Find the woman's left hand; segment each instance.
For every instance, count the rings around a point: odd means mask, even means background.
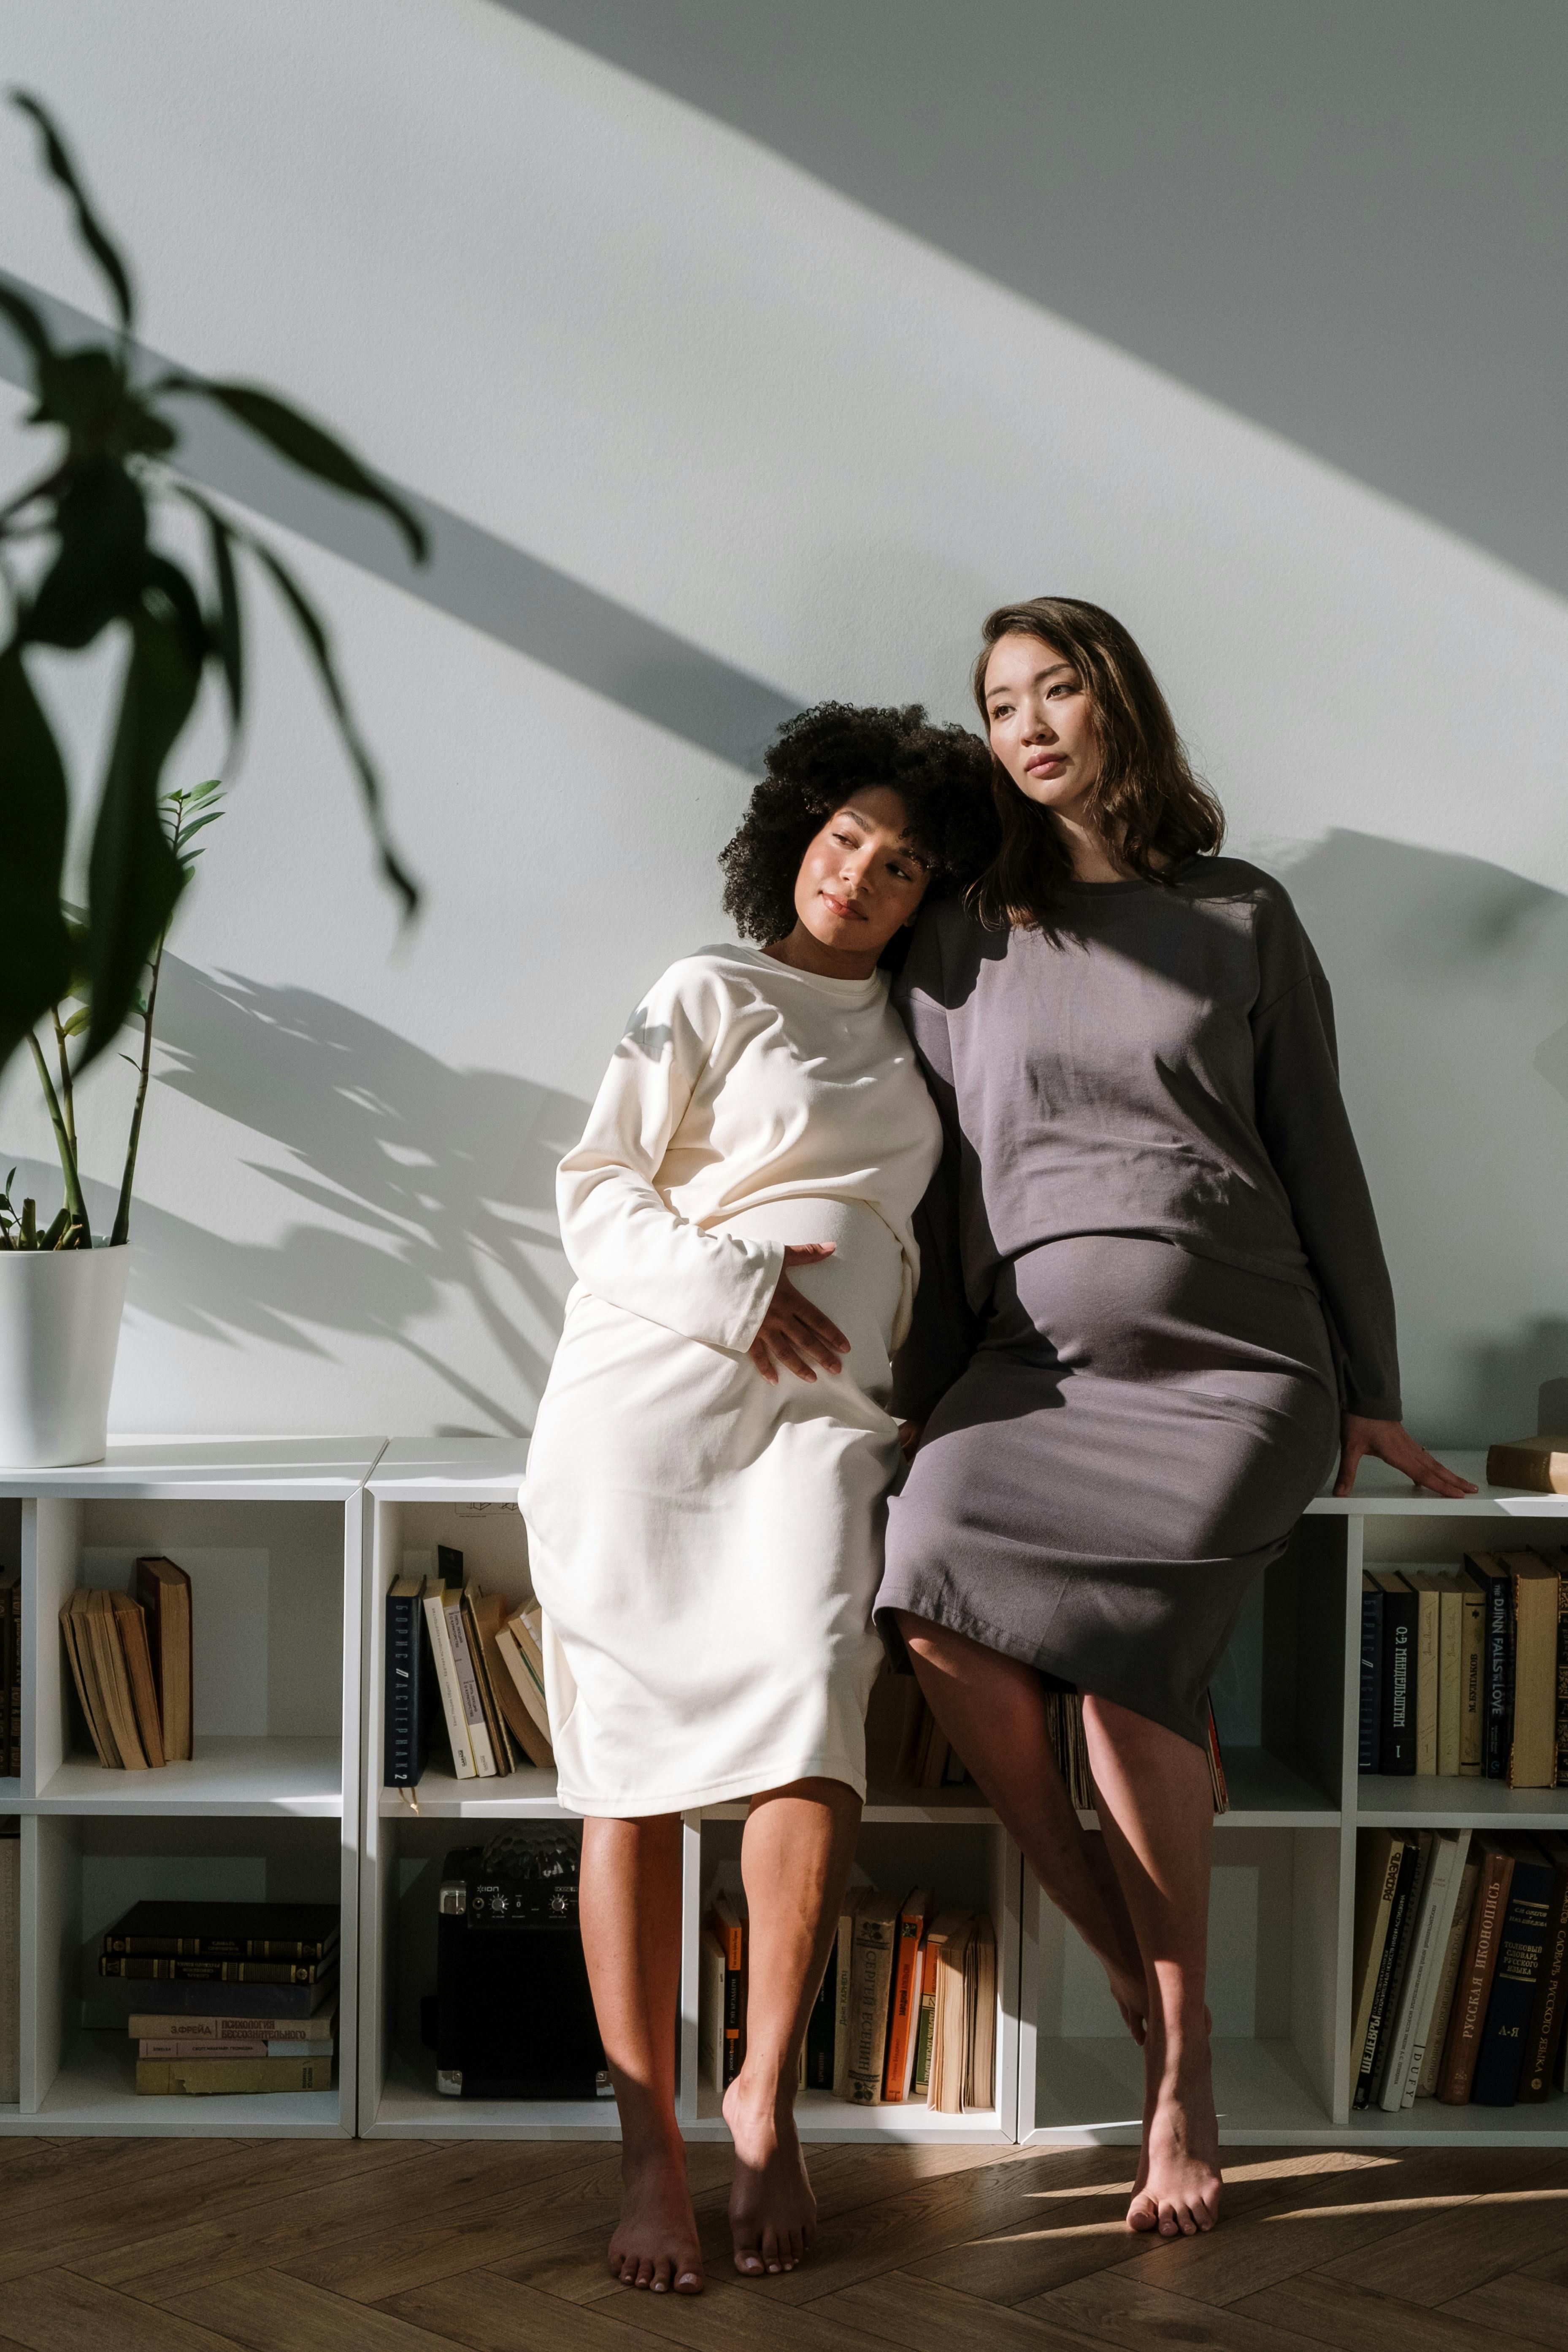
[[[1370,1454],[1410,1478],[1419,1492],[1454,1499],[1477,1492],[1476,1484],[1449,1470],[1416,1442],[1399,1421],[1375,1420],[1347,1412],[1342,1418],[1342,1448],[1339,1475],[1332,1493],[1341,1497],[1351,1496],[1361,1460]]]

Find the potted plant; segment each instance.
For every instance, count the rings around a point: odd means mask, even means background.
[[[57,129],[37,99],[11,93],[40,134],[45,167],[68,200],[77,234],[106,282],[118,331],[72,350],[56,348],[36,308],[0,284],[0,310],[28,357],[35,406],[26,421],[50,442],[41,472],[0,504],[0,1072],[25,1048],[32,1057],[61,1158],[63,1202],[46,1220],[32,1201],[0,1197],[0,1462],[37,1465],[101,1459],[124,1286],[132,1186],[150,1071],[158,973],[170,923],[195,862],[194,837],[220,813],[216,781],[189,793],[163,791],[163,775],[210,678],[226,693],[232,740],[241,726],[247,663],[242,580],[254,567],[283,602],[315,668],[360,788],[384,875],[411,915],[418,900],[384,820],[375,770],[352,713],[322,619],[282,558],[180,468],[180,404],[205,400],[303,470],[386,513],[418,562],[428,551],[421,520],[334,436],[267,390],[149,367],[133,342],[134,299],[127,265],[98,218]],[[92,817],[85,907],[74,908],[64,896],[70,796],[65,762],[28,667],[34,648],[80,655],[108,633],[120,636],[125,654],[110,752]],[[92,1235],[79,1175],[74,1093],[81,1075],[134,1019],[142,1023],[137,1092],[116,1216],[108,1235]],[[158,524],[180,509],[199,522],[205,557],[197,578],[158,537]]]

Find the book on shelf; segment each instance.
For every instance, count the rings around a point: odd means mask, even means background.
[[[485,1593],[471,1586],[464,1596],[471,1647],[499,1766],[503,1750],[509,1774],[522,1761],[536,1763],[539,1737],[499,1649],[510,1606],[501,1595]]]
[[[20,1821],[12,1815],[0,1821],[0,2107],[19,2103],[20,2011]]]
[[[146,2035],[174,2031],[169,2020],[177,2019],[181,2033],[205,2032],[214,2024],[255,2036],[257,2020],[266,2021],[268,2039],[291,2034],[297,2030],[307,2040],[321,2031],[320,2020],[335,2011],[339,1984],[339,1965],[335,1956],[318,1973],[313,1982],[292,1985],[179,1980],[116,1979],[101,1981],[94,1987],[95,2000],[107,2006],[123,2002],[121,2015]]]
[[[1501,1559],[1489,1552],[1466,1554],[1465,1569],[1485,1597],[1482,1724],[1483,1727],[1483,1775],[1489,1779],[1506,1780],[1510,1736],[1512,1662],[1511,1644],[1510,1574]]]
[[[854,1933],[857,1913],[872,1890],[861,1885],[847,1888],[841,1904],[834,1950],[835,1995],[832,2090],[835,2096],[847,2100],[849,2094],[848,2079],[853,1969]]]
[[[1568,1786],[1568,1549],[1558,1549],[1551,1556],[1559,1574],[1559,1615],[1557,1657],[1556,1706],[1557,1776],[1559,1785]]]
[[[1458,1772],[1461,1777],[1483,1777],[1485,1770],[1485,1681],[1487,1595],[1479,1584],[1462,1570],[1460,1576],[1461,1649],[1459,1671],[1459,1751]]]
[[[928,2105],[937,2112],[955,2114],[963,2112],[964,2075],[968,2051],[964,2012],[965,1958],[975,1923],[970,1913],[954,1911],[939,1914],[929,1932],[936,1948],[936,1976]]]
[[[930,1889],[915,1888],[907,1895],[900,1909],[892,1969],[882,2087],[883,2103],[902,2104],[910,2097],[918,2033],[921,1948],[931,1904]]]
[[[964,1957],[963,1990],[964,2006],[964,2062],[962,2104],[965,2112],[984,2112],[994,2107],[996,1991],[996,1948],[993,1927],[988,1916],[981,1912],[974,1916]]]
[[[1384,1775],[1413,1776],[1416,1769],[1416,1668],[1419,1633],[1420,1598],[1397,1570],[1377,1570],[1369,1571],[1383,1595],[1384,1638],[1379,1734],[1380,1770]]]
[[[331,2089],[334,2061],[330,2054],[244,2057],[226,2054],[208,2058],[136,2059],[135,2088],[139,2095],[244,2095]]]
[[[1434,1832],[1423,1829],[1415,1833],[1413,1853],[1407,1854],[1408,1876],[1402,1875],[1402,1902],[1397,1895],[1398,1917],[1391,1924],[1390,1950],[1384,1950],[1389,1968],[1383,2002],[1376,2017],[1378,2034],[1365,2105],[1383,2106],[1385,2092],[1394,2086],[1395,2108],[1402,2101],[1403,2075],[1394,2078],[1394,2051],[1400,2000],[1422,1912],[1424,1893],[1430,1871],[1436,1840]]]
[[[162,1769],[167,1761],[190,1758],[190,1675],[187,1656],[182,1679],[170,1665],[164,1669],[164,1682],[183,1711],[172,1726],[165,1726],[160,1680],[163,1625],[151,1620],[146,1602],[133,1594],[117,1590],[79,1588],[69,1596],[60,1610],[61,1637],[73,1682],[94,1749],[105,1769]],[[172,1642],[183,1622],[187,1650],[190,1622],[188,1586],[173,1581],[184,1574],[163,1560],[137,1562],[139,1592],[144,1570],[169,1570],[169,1576],[148,1579],[152,1591],[181,1596],[170,1601],[167,1632]]]
[[[458,1682],[452,1642],[448,1629],[446,1586],[440,1578],[426,1578],[423,1586],[422,1601],[445,1725],[447,1729],[454,1774],[459,1780],[478,1778],[476,1763],[469,1742],[468,1719]]]
[[[0,1779],[20,1777],[20,1568],[15,1564],[0,1570]]]
[[[221,1959],[198,1958],[134,1957],[101,1953],[97,1963],[100,1976],[149,1982],[282,1987],[314,1987],[329,1964],[335,1975],[335,1963]]]
[[[1361,1587],[1361,1627],[1359,1671],[1358,1772],[1377,1773],[1381,1768],[1381,1693],[1384,1637],[1382,1590],[1371,1574],[1363,1570]]]
[[[194,1754],[193,1598],[189,1575],[163,1556],[142,1556],[134,1563],[132,1592],[146,1613],[149,1646],[164,1753],[169,1761],[190,1761]]]
[[[1554,1873],[1552,1862],[1531,1839],[1513,1840],[1514,1865],[1499,1938],[1496,1962],[1470,2088],[1471,2104],[1498,2107],[1510,2107],[1516,2101],[1525,2053],[1525,2040],[1545,1952]]]
[[[700,2071],[716,2088],[723,2085],[726,1966],[724,1945],[713,1926],[706,1923],[700,1930],[698,1958],[699,2021],[698,2044]]]
[[[1492,1444],[1487,1454],[1486,1475],[1488,1486],[1519,1488],[1542,1494],[1568,1494],[1568,1437],[1548,1433]]]
[[[1557,1764],[1557,1662],[1560,1601],[1558,1569],[1531,1550],[1512,1550],[1501,1556],[1510,1573],[1512,1622],[1512,1714],[1508,1746],[1507,1781],[1511,1788],[1543,1789],[1555,1785]]]
[[[150,2011],[132,2014],[127,2021],[128,2035],[140,2042],[176,2034],[184,2042],[199,2042],[206,2049],[224,2048],[234,2042],[266,2042],[269,2054],[279,2054],[272,2045],[304,2046],[333,2045],[337,2013],[329,2006],[307,2015],[287,2016],[258,2007],[255,2015],[237,2015],[201,2010],[174,2010],[167,2013]]]
[[[1444,2048],[1480,1872],[1480,1860],[1471,1852],[1465,1861],[1439,1971],[1415,2092],[1417,2098],[1436,2097]]]
[[[1414,1657],[1415,1773],[1425,1776],[1436,1776],[1438,1769],[1439,1627],[1442,1584],[1438,1570],[1413,1568],[1400,1571],[1404,1583],[1416,1597],[1416,1623]]]
[[[1431,2015],[1468,1843],[1468,1832],[1441,1831],[1433,1832],[1403,1973],[1393,1991],[1393,2021],[1389,2042],[1389,2061],[1379,2104],[1385,2112],[1398,2112],[1413,2104],[1424,2058]]]
[[[463,1588],[443,1587],[442,1608],[458,1689],[464,1716],[468,1743],[478,1778],[497,1777],[498,1768],[480,1697],[478,1678],[468,1643]]]
[[[710,1906],[710,1924],[723,1951],[725,1970],[722,2018],[722,2057],[718,2087],[726,2090],[738,2075],[744,2059],[747,1956],[747,1921],[743,1894],[737,1889],[719,1887],[714,1892]]]
[[[893,1966],[901,1907],[899,1898],[872,1892],[858,1907],[855,1918],[852,1949],[847,2076],[847,2096],[852,2103],[871,2105],[881,2104]]]
[[[138,2058],[168,2060],[199,2058],[211,2061],[219,2056],[240,2059],[287,2056],[331,2057],[335,2052],[335,2041],[330,2038],[306,2043],[289,2039],[233,2039],[220,2045],[209,2039],[181,2034],[138,2038]]]
[[[494,1675],[498,1692],[517,1743],[536,1769],[554,1769],[544,1681],[542,1615],[536,1605],[529,1605],[513,1612],[495,1634],[495,1657],[500,1671]]]
[[[1350,2092],[1353,2100],[1361,2079],[1375,1991],[1386,1942],[1405,1845],[1402,1832],[1380,1829],[1363,1832],[1357,1842],[1352,1939],[1351,2069]]]
[[[403,1575],[394,1580],[386,1595],[384,1615],[385,1660],[384,1720],[384,1786],[416,1788],[427,1762],[433,1707],[438,1702],[428,1638],[423,1624],[424,1580],[418,1575]]]
[[[340,1916],[337,1905],[253,1902],[219,1903],[151,1900],[138,1903],[104,1934],[102,1950],[110,1956],[218,1958],[302,1962],[324,1960],[339,1943]]]
[[[1568,2008],[1568,1836],[1555,1832],[1537,1835],[1536,1843],[1553,1873],[1546,1918],[1544,1949],[1523,2041],[1523,2057],[1517,2096],[1520,2103],[1532,2104],[1547,2098]]]
[[[921,1992],[916,2045],[910,2095],[915,2103],[925,2104],[929,2101],[936,1993],[937,1949],[929,1929],[921,1949]]]
[[[1507,1906],[1514,1864],[1510,1850],[1489,1838],[1480,1855],[1479,1875],[1458,1972],[1436,2094],[1441,2105],[1468,2105],[1497,1961],[1499,1939]]]
[[[829,2094],[833,2092],[837,2041],[838,1939],[837,1932],[828,1952],[823,1978],[810,2011],[803,2049],[802,2087]]]
[[[447,1590],[459,1592],[464,1589],[467,1580],[464,1553],[458,1549],[443,1545],[437,1545],[437,1575]]]
[[[1416,1838],[1394,1832],[1398,1858],[1398,1868],[1366,2017],[1366,2024],[1359,2056],[1355,2058],[1355,2076],[1352,2105],[1360,2109],[1373,2104],[1382,2084],[1376,2068],[1380,2047],[1385,2047],[1384,2027],[1391,1987],[1395,1979],[1404,1925],[1413,1893],[1412,1882],[1422,1860]]]
[[[149,1768],[161,1769],[166,1762],[144,1607],[129,1593],[114,1591],[110,1595],[121,1654],[120,1665],[128,1682],[136,1731]]]

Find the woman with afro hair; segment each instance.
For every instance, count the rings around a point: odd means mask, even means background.
[[[613,2275],[655,2291],[699,2292],[703,2275],[674,2103],[684,1811],[749,1799],[741,1861],[751,1924],[744,2059],[722,2097],[738,2158],[730,2212],[737,2269],[753,2277],[790,2270],[809,2243],[816,2214],[792,2112],[802,2044],[846,1889],[865,1790],[864,1712],[881,1645],[868,1621],[880,1574],[883,1502],[900,1462],[889,1357],[908,1330],[919,1266],[910,1223],[941,1153],[941,1126],[889,992],[889,966],[922,901],[966,883],[990,853],[988,755],[973,735],[929,724],[921,709],[857,709],[828,703],[781,730],[742,825],[722,855],[726,908],[748,945],[708,947],[672,964],[636,1010],[557,1186],[563,1248],[578,1277],[538,1419],[523,1494],[535,1590],[545,1613],[548,1702],[562,1804],[584,1816],[579,1905],[585,1955],[623,2131],[624,2210],[608,2255]]]

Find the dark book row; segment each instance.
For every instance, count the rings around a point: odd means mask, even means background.
[[[1500,2107],[1542,2101],[1564,2089],[1564,2019],[1568,2007],[1568,1839],[1561,1834],[1499,1838],[1461,1830],[1375,1830],[1358,1837],[1352,1977],[1352,2102],[1394,2114],[1428,2095],[1446,2105]]]
[[[1460,1567],[1371,1570],[1363,1575],[1358,1765],[1363,1773],[1495,1779],[1520,1789],[1545,1789],[1568,1780],[1568,1554],[1521,1549],[1466,1555]]]

